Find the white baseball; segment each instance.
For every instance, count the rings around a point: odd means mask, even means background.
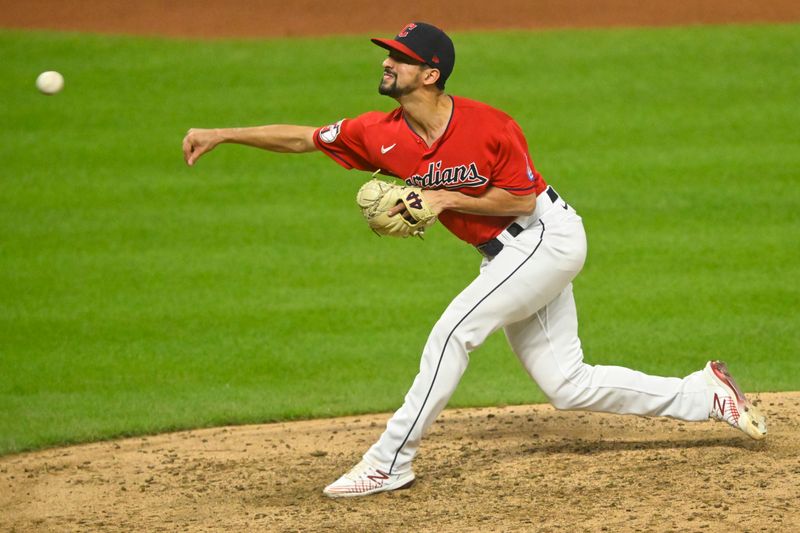
[[[36,82],[36,86],[42,93],[50,95],[55,94],[62,90],[64,83],[64,78],[59,72],[53,71],[45,71],[38,76]]]

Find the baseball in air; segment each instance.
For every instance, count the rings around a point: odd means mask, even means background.
[[[59,72],[53,71],[45,71],[38,76],[36,82],[36,87],[43,93],[49,95],[55,94],[61,91],[64,85],[64,78]]]

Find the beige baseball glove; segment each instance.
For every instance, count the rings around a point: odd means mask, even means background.
[[[356,200],[370,228],[377,234],[397,237],[422,236],[425,229],[435,223],[436,217],[425,201],[420,188],[400,185],[386,182],[379,179],[372,179],[363,185],[357,193]],[[406,211],[390,217],[387,212],[400,203],[404,204]]]

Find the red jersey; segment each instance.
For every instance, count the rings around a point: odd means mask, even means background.
[[[452,115],[443,135],[430,146],[414,132],[405,119],[402,106],[389,113],[369,112],[352,119],[343,119],[335,124],[317,129],[314,134],[315,146],[346,168],[380,172],[403,179],[407,184],[427,189],[447,189],[478,197],[490,186],[501,188],[517,195],[540,194],[548,187],[533,165],[524,136],[520,128],[510,116],[485,104],[460,97],[451,97],[453,102]],[[469,214],[446,210],[438,216],[440,222],[461,239],[474,245],[481,244],[495,237],[514,220],[514,216],[492,216]]]

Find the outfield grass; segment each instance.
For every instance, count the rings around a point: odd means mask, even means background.
[[[190,169],[184,166],[179,145],[186,128],[287,122],[321,125],[371,109],[391,110],[394,102],[376,95],[383,52],[362,37],[268,41],[199,42],[2,31],[0,41],[0,454],[71,442],[183,428],[395,409],[412,380],[427,333],[448,302],[477,272],[479,255],[437,226],[424,241],[377,239],[362,222],[352,199],[365,174],[345,171],[322,155],[284,156],[224,145]],[[587,361],[625,365],[668,376],[696,371],[709,357],[725,357],[746,389],[767,391],[800,389],[798,318],[800,170],[800,25],[454,35],[459,54],[449,91],[488,102],[516,116],[527,135],[539,170],[584,217],[590,242],[589,262],[575,284]],[[477,351],[451,406],[543,401],[499,335]],[[53,68],[66,75],[66,90],[53,98],[37,94],[33,85],[37,73]]]

